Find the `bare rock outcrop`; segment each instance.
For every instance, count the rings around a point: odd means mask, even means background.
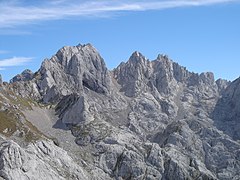
[[[23,179],[21,180],[34,179],[38,180],[41,179],[57,179],[55,180],[64,179],[88,179],[88,174],[84,170],[67,155],[67,153],[60,148],[56,146],[51,142],[41,141],[31,144],[24,148],[20,147],[19,145],[12,141],[6,141],[1,144],[0,149],[0,176],[6,179]]]
[[[34,74],[31,70],[27,69],[25,70],[20,74],[17,75],[10,80],[11,84],[12,83],[19,81],[27,81],[31,80],[34,76]]]
[[[80,45],[72,47],[64,47],[57,52],[50,60],[46,59],[43,63],[39,71],[41,78],[37,83],[39,87],[41,93],[43,97],[43,101],[46,102],[56,101],[60,99],[60,97],[72,94],[73,93],[81,93],[85,87],[96,92],[104,94],[110,93],[111,80],[110,75],[102,58],[94,47],[89,44],[85,45]]]
[[[215,124],[216,126],[234,139],[236,140],[240,140],[240,103],[239,99],[240,93],[240,79],[238,78],[230,84],[222,94],[222,96],[218,101],[216,106],[213,112],[213,119],[215,120]]]
[[[48,178],[69,179],[119,179],[200,179],[239,179],[240,161],[239,127],[240,102],[238,98],[240,92],[239,79],[231,83],[220,79],[215,81],[213,73],[207,72],[199,74],[191,72],[175,62],[165,55],[160,55],[154,60],[149,60],[139,52],[134,52],[127,62],[122,63],[112,71],[108,70],[101,56],[91,44],[61,48],[52,58],[44,60],[39,71],[35,73],[31,79],[17,81],[8,85],[18,97],[26,97],[43,103],[43,108],[47,107],[55,111],[57,122],[64,125],[66,131],[70,131],[73,139],[80,149],[73,152],[68,148],[68,152],[79,156],[80,162],[76,162],[67,155],[65,151],[51,143],[43,141],[31,144],[26,149],[11,141],[4,142],[1,147],[1,176],[10,179],[15,177],[32,178],[33,173],[38,177],[44,173]],[[28,171],[23,170],[24,164],[29,158],[35,165]],[[9,154],[8,149],[14,149],[13,154]],[[56,135],[56,140],[62,140]],[[14,166],[9,165],[14,161]],[[37,169],[43,169],[39,173]]]

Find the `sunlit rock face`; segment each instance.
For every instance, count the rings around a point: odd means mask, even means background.
[[[1,85],[2,110],[5,114],[6,109],[17,111],[22,123],[30,129],[34,129],[36,134],[40,136],[37,141],[26,142],[27,133],[17,130],[8,137],[2,136],[0,150],[0,176],[6,179],[53,179],[150,179],[236,179],[240,179],[240,136],[239,115],[240,103],[239,98],[240,92],[239,79],[232,82],[220,79],[215,81],[213,73],[207,72],[199,74],[189,71],[172,60],[166,55],[158,55],[155,60],[150,60],[139,52],[134,52],[126,62],[122,62],[119,66],[112,70],[108,70],[102,57],[91,44],[63,47],[52,58],[44,60],[39,70],[35,73],[23,73],[9,83]],[[12,99],[18,100],[20,97],[21,103],[11,108]],[[11,98],[2,92],[11,92]],[[10,133],[10,129],[4,129],[5,134]],[[30,104],[26,111],[26,103]],[[27,74],[32,74],[29,78]]]

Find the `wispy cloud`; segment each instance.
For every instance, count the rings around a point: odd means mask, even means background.
[[[71,1],[61,0],[44,0],[37,3],[28,4],[25,1],[25,4],[18,0],[3,1],[0,1],[0,28],[4,28],[15,27],[18,25],[23,25],[31,23],[37,23],[41,21],[64,19],[71,17],[93,16],[102,17],[101,15],[106,14],[110,15],[115,12],[132,11],[137,11],[158,10],[170,8],[182,7],[191,6],[200,6],[217,4],[222,3],[239,2],[239,0],[165,0],[161,1],[151,0],[148,1],[144,0],[134,0],[130,1],[122,0],[123,1],[118,0],[114,1],[107,0],[91,1],[93,0],[85,1],[81,1],[75,0]]]
[[[8,51],[4,50],[0,50],[0,54],[5,54],[10,53]]]
[[[25,64],[33,60],[33,58],[29,57],[14,57],[12,58],[0,60],[0,70],[3,70],[7,67],[11,67],[20,66],[27,65]]]

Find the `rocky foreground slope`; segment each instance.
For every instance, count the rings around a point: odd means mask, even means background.
[[[10,83],[1,83],[0,98],[1,107],[0,116],[1,143],[0,150],[0,176],[4,179],[100,179],[164,179],[240,179],[240,102],[238,98],[240,91],[240,80],[236,79],[233,83],[220,79],[215,81],[213,74],[209,72],[200,74],[190,72],[164,55],[159,55],[156,60],[150,61],[138,52],[134,52],[127,62],[123,62],[112,71],[108,70],[101,56],[91,44],[68,47],[63,47],[50,59],[44,60],[39,70],[35,74],[28,70],[13,78]]]

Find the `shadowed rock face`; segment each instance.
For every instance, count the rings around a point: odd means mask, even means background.
[[[50,60],[46,59],[43,63],[39,71],[41,78],[37,83],[43,97],[44,102],[59,101],[60,97],[75,93],[79,94],[83,91],[84,87],[89,89],[98,93],[105,94],[110,93],[111,81],[110,75],[102,58],[93,46],[88,44],[86,45],[80,45],[72,47],[64,47],[57,52]]]
[[[240,92],[239,79],[231,83],[225,80],[219,80],[215,81],[213,73],[208,72],[199,74],[191,72],[173,61],[167,55],[160,55],[153,61],[149,60],[138,52],[134,52],[127,62],[122,63],[112,71],[108,70],[103,60],[95,48],[91,44],[68,47],[63,47],[51,58],[44,61],[39,71],[34,74],[32,79],[18,81],[9,85],[16,95],[52,105],[50,109],[56,111],[52,115],[56,121],[53,126],[44,128],[55,133],[46,133],[54,136],[58,145],[65,150],[56,148],[54,144],[47,143],[47,152],[56,153],[68,152],[74,158],[68,160],[69,156],[49,156],[47,161],[43,160],[38,166],[44,173],[46,168],[50,168],[48,176],[67,179],[65,172],[73,166],[73,170],[69,173],[71,180],[82,175],[83,179],[203,179],[240,179],[239,169],[240,171],[239,116],[240,102],[238,98]],[[16,157],[12,163],[18,165],[15,169],[8,165],[10,160],[10,154],[6,153],[5,147],[23,152],[12,156],[29,156],[34,162],[38,160],[33,158],[32,154],[39,158],[44,158],[39,151],[26,150],[16,144],[0,147],[8,163],[0,163],[1,177],[15,178],[16,174],[23,179],[27,173],[20,171],[22,165]],[[44,123],[49,124],[53,123],[50,116],[45,115],[37,121],[30,118],[42,116],[36,113],[48,111],[42,107],[38,107],[31,110],[31,116],[27,116],[32,123],[44,132],[42,127]],[[74,140],[78,149],[64,140]],[[35,172],[36,168],[28,170],[28,177]],[[38,149],[43,141],[31,145]],[[72,132],[69,137],[67,133],[65,138],[63,132]],[[58,164],[59,161],[64,161],[64,164]],[[76,171],[75,167],[79,167],[80,171]]]
[[[222,96],[218,101],[213,113],[213,118],[217,127],[233,138],[233,139],[238,140],[240,139],[240,99],[239,101],[240,93],[240,79],[238,78],[228,86],[226,90],[223,92]]]

